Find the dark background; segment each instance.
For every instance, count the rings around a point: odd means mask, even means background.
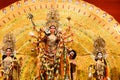
[[[98,7],[105,11],[111,15],[119,22],[120,22],[120,0],[83,0],[93,4]],[[19,0],[0,0],[0,9],[1,9],[17,1],[21,1]]]

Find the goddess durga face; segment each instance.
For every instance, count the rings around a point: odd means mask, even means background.
[[[56,29],[57,28],[53,25],[49,27],[50,31],[50,33],[55,33]]]

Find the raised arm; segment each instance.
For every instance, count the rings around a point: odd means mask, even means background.
[[[72,34],[74,33],[72,33],[68,35],[63,37],[63,39],[66,39],[74,35]]]
[[[36,26],[34,22],[33,23],[33,18],[34,16],[30,13],[29,12],[28,17],[31,22],[33,26],[33,30],[36,30],[34,31],[39,32],[36,28]]]
[[[66,30],[62,33],[62,35],[66,35],[69,30],[70,32],[71,28],[69,25],[68,28],[64,29]]]

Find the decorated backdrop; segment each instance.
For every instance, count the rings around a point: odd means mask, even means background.
[[[63,31],[67,28],[69,23],[71,25],[71,31],[75,34],[72,38],[74,41],[66,46],[68,46],[75,50],[76,50],[77,54],[76,63],[77,61],[77,79],[80,80],[87,80],[88,76],[88,68],[90,64],[94,64],[95,63],[93,53],[92,55],[94,41],[97,37],[101,37],[105,40],[106,44],[106,48],[107,56],[106,60],[107,60],[109,75],[112,80],[119,80],[120,78],[120,62],[119,64],[120,56],[120,48],[119,50],[120,44],[120,26],[118,22],[110,15],[106,12],[95,6],[84,1],[71,0],[65,1],[67,0],[23,0],[16,2],[1,10],[0,11],[0,46],[2,49],[3,43],[3,36],[9,32],[13,33],[16,39],[16,44],[15,42],[16,48],[16,57],[19,59],[21,56],[23,60],[23,64],[21,68],[20,79],[23,80],[32,80],[34,79],[36,70],[37,70],[35,65],[36,59],[35,53],[31,51],[34,47],[31,43],[32,39],[30,35],[33,26],[28,18],[28,14],[31,13],[34,15],[34,19],[33,19],[37,27],[37,28],[41,28],[45,26],[47,12],[52,8],[56,9],[59,13],[60,19],[60,27]],[[71,18],[70,23],[68,22],[67,18],[69,17]]]

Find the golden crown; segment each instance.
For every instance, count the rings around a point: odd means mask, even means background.
[[[56,28],[59,27],[59,15],[57,10],[53,9],[52,9],[48,12],[47,17],[47,19],[46,26],[49,27],[52,25],[54,25]]]
[[[15,39],[13,33],[10,32],[8,33],[3,37],[3,41],[4,45],[2,49],[4,50],[2,51],[6,51],[7,48],[11,48],[13,52],[15,48]]]
[[[95,54],[99,52],[101,52],[105,54],[106,52],[105,48],[106,44],[104,39],[99,36],[94,42],[94,49],[93,53]]]

